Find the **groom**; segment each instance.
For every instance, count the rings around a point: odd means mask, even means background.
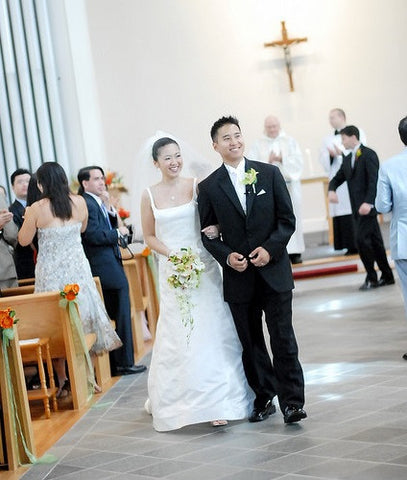
[[[298,349],[292,325],[292,294],[293,284],[291,268],[286,246],[295,228],[295,219],[289,194],[284,180],[278,169],[272,165],[251,161],[244,157],[244,142],[238,121],[233,117],[223,117],[212,125],[211,134],[214,149],[222,156],[224,164],[199,184],[198,205],[202,229],[210,225],[219,225],[220,238],[210,239],[202,233],[202,240],[206,248],[223,267],[224,298],[229,304],[243,349],[242,359],[247,379],[256,396],[249,421],[256,422],[264,420],[276,410],[272,402],[273,397],[277,395],[285,423],[297,422],[307,416],[303,409],[304,399],[304,382],[302,369],[298,359]],[[266,348],[262,327],[262,317],[263,311],[270,336],[273,360],[272,364]]]

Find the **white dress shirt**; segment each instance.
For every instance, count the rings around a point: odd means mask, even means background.
[[[232,183],[234,187],[240,202],[245,213],[246,213],[246,186],[242,183],[244,179],[245,173],[245,162],[243,158],[236,168],[226,164],[224,164],[229,174]]]

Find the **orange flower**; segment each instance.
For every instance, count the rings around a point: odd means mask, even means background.
[[[147,246],[146,246],[141,253],[142,256],[144,257],[148,257],[151,253],[151,249]]]
[[[75,298],[79,292],[80,289],[78,284],[66,284],[61,294],[61,295],[69,301],[75,300]]]
[[[0,328],[7,329],[12,327],[14,323],[14,311],[10,309],[12,308],[8,308],[5,310],[0,310]]]
[[[115,173],[113,172],[107,172],[105,176],[105,182],[107,186],[111,185],[113,180],[115,176]]]
[[[76,294],[73,291],[69,291],[65,296],[65,298],[69,301],[71,301],[75,299],[76,298]]]
[[[118,211],[119,217],[123,220],[130,217],[130,213],[129,211],[124,209],[125,208],[120,207]]]

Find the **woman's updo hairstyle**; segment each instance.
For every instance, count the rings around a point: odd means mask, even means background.
[[[154,142],[152,149],[152,156],[154,161],[157,161],[160,149],[167,145],[174,144],[178,146],[179,147],[178,143],[173,139],[168,137],[163,137]]]

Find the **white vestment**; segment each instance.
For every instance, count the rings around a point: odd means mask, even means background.
[[[248,156],[249,159],[256,160],[269,163],[269,156],[272,151],[277,155],[282,156],[282,162],[273,162],[273,164],[279,168],[286,181],[288,190],[290,194],[294,212],[296,219],[296,229],[287,246],[287,250],[289,254],[298,254],[305,251],[302,222],[302,215],[301,211],[302,205],[301,182],[300,180],[303,168],[303,157],[298,144],[294,138],[287,136],[284,132],[280,131],[279,135],[275,138],[264,136],[255,142],[249,151]]]

